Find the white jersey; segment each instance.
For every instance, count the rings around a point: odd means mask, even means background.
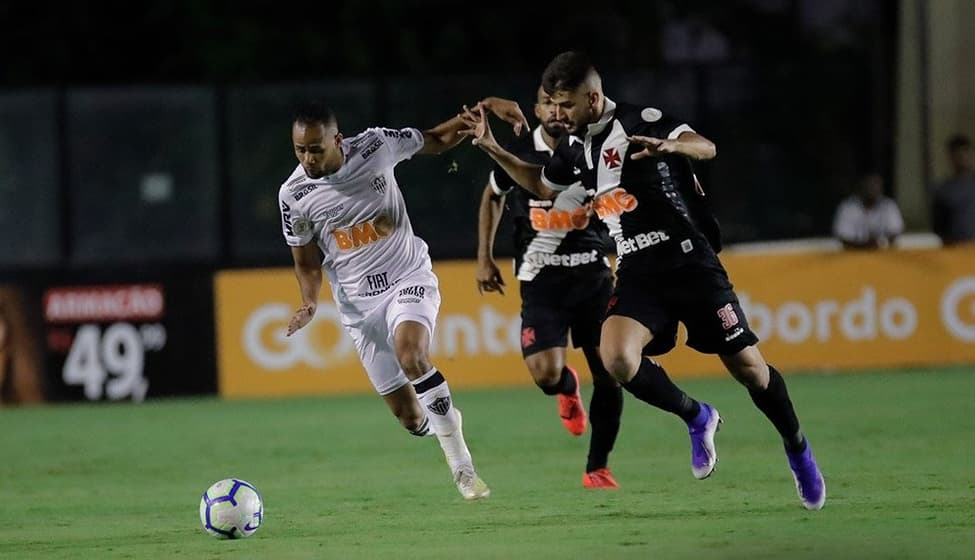
[[[289,246],[303,246],[315,240],[324,255],[322,266],[345,324],[355,324],[384,300],[383,295],[405,277],[419,270],[432,270],[427,244],[414,234],[403,197],[394,176],[394,165],[411,157],[423,147],[423,134],[417,129],[370,128],[356,136],[342,141],[343,164],[336,173],[316,179],[308,178],[300,164],[278,191],[284,237]]]

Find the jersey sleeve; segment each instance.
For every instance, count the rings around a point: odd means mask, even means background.
[[[577,152],[571,150],[571,140],[564,139],[556,148],[551,158],[542,170],[541,177],[542,183],[550,189],[557,191],[564,191],[580,181],[578,171],[579,167],[576,163]]]
[[[684,120],[672,115],[664,113],[660,110],[652,107],[646,107],[640,113],[640,118],[638,122],[640,123],[638,134],[657,138],[675,140],[684,132],[695,132],[695,130]]]
[[[404,128],[400,129],[384,128],[375,129],[382,138],[389,148],[392,155],[393,164],[409,159],[425,146],[422,132],[415,128]]]
[[[517,184],[500,165],[495,164],[489,176],[489,184],[493,192],[498,195],[504,195],[511,191]]]
[[[279,193],[279,207],[281,215],[282,227],[283,234],[287,245],[294,247],[299,247],[309,244],[314,238],[314,229],[311,220],[303,214],[303,211],[292,197],[286,195],[283,188]]]

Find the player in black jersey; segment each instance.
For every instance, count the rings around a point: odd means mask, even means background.
[[[566,362],[569,329],[574,347],[581,348],[592,373],[594,387],[590,405],[591,441],[583,483],[586,488],[618,488],[608,465],[608,458],[618,434],[623,402],[621,386],[603,369],[598,350],[601,322],[613,288],[613,280],[606,253],[608,241],[605,226],[597,219],[590,217],[588,207],[593,195],[580,185],[562,192],[554,199],[541,199],[520,188],[499,166],[495,166],[485,187],[480,207],[477,282],[479,291],[503,293],[504,282],[493,256],[494,239],[504,206],[512,217],[514,229],[515,268],[520,287],[522,306],[522,350],[525,362],[535,383],[546,395],[556,395],[563,426],[574,435],[582,435],[586,428],[586,412],[580,395],[578,374]],[[539,87],[534,112],[540,123],[530,134],[521,135],[507,149],[523,160],[542,165],[547,163],[566,126],[555,117],[555,108],[547,94]]]
[[[557,56],[544,71],[542,83],[571,135],[581,141],[562,140],[545,167],[520,160],[496,144],[482,109],[468,114],[474,139],[517,183],[542,198],[550,198],[578,182],[596,192],[592,210],[608,225],[620,258],[616,285],[602,329],[600,351],[606,370],[637,398],[678,415],[687,422],[692,440],[692,469],[697,476],[710,474],[713,462],[697,455],[698,443],[711,455],[720,416],[714,407],[694,401],[673,384],[661,366],[646,356],[664,354],[675,346],[677,321],[683,322],[688,332],[688,345],[704,353],[717,354],[730,373],[747,388],[756,406],[767,416],[782,438],[801,502],[808,509],[821,509],[826,499],[825,483],[810,447],[802,432],[784,381],[779,372],[765,362],[719,257],[720,239],[717,227],[690,161],[715,158],[716,146],[683,122],[672,119],[657,108],[616,103],[603,95],[600,76],[584,54],[568,51]]]

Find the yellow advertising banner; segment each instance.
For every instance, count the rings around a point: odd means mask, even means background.
[[[870,252],[771,254],[727,254],[722,257],[765,357],[782,371],[827,369],[831,370],[967,363],[975,363],[975,248]],[[372,391],[350,338],[343,331],[328,289],[323,289],[318,313],[311,324],[291,337],[284,337],[286,325],[298,301],[297,284],[291,269],[221,271],[216,278],[219,390],[223,396],[245,397]],[[433,361],[455,388],[531,384],[520,354],[520,305],[516,281],[508,275],[507,296],[477,294],[473,261],[435,263],[443,299],[432,351]],[[658,360],[677,378],[723,374],[717,357],[697,353],[683,345],[683,333],[679,348]],[[569,360],[586,370],[581,354],[574,351]]]

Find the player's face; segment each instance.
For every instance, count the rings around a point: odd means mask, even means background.
[[[578,134],[584,127],[598,119],[596,112],[596,105],[599,99],[599,93],[588,90],[587,86],[583,85],[573,90],[560,90],[553,93],[550,99],[555,108],[555,116],[557,120],[565,123],[567,131],[571,134]]]
[[[555,138],[559,138],[566,133],[566,123],[556,117],[556,106],[552,103],[551,98],[542,88],[539,88],[534,111],[536,117],[545,131],[551,136]]]
[[[334,125],[312,124],[297,123],[293,124],[292,138],[295,155],[309,178],[316,179],[335,172],[341,167],[343,159],[341,148],[342,135],[338,131]]]

